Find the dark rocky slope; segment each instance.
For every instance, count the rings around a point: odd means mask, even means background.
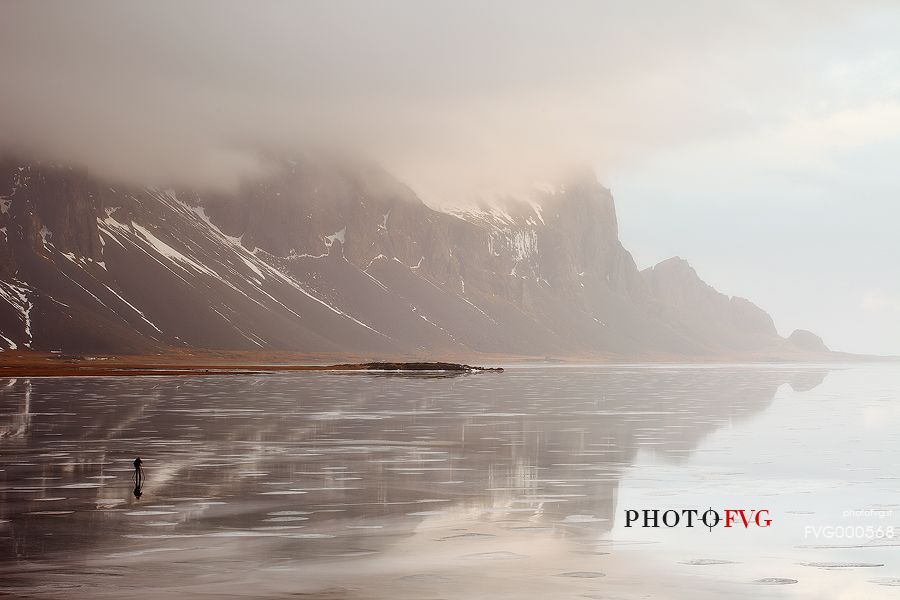
[[[723,296],[704,283],[685,262],[674,258],[641,273],[619,239],[613,198],[589,173],[578,174],[560,188],[529,201],[451,214],[430,209],[409,189],[375,166],[349,161],[279,161],[267,175],[228,194],[123,186],[97,179],[84,171],[39,163],[1,162],[0,172],[0,347],[95,353],[151,352],[173,347],[424,355],[444,351],[470,351],[538,356],[645,355],[694,355],[818,351],[804,335],[790,343],[777,335],[771,317],[747,300]]]

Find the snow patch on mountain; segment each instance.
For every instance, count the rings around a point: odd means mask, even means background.
[[[31,312],[33,308],[33,304],[29,296],[32,291],[29,286],[17,280],[14,279],[9,281],[0,280],[0,298],[6,302],[15,309],[18,313],[22,322],[24,335],[26,340],[23,345],[27,348],[30,348],[33,340]],[[9,349],[16,349],[17,345],[5,336],[2,336],[9,346]]]
[[[179,203],[192,212],[212,230],[218,234],[222,238],[230,242],[232,245],[239,246],[243,246],[243,236],[236,237],[226,234],[218,227],[213,223],[202,206],[191,206],[183,203]]]
[[[328,236],[324,236],[325,243],[327,247],[331,247],[335,241],[340,241],[342,245],[345,243],[346,227],[345,227],[340,230]]]
[[[162,330],[147,318],[143,311],[142,311],[137,308],[132,304],[126,300],[117,292],[109,286],[104,284],[104,287],[126,305],[139,315],[141,319],[155,329],[157,332],[162,333]]]
[[[505,254],[512,258],[516,263],[538,256],[538,239],[537,232],[532,229],[499,229],[491,232],[488,242],[488,251],[491,255],[499,257]]]
[[[218,278],[218,274],[208,267],[193,260],[164,242],[143,226],[137,224],[132,221],[132,226],[150,245],[157,253],[169,260],[178,264],[183,268],[185,264],[198,271]]]

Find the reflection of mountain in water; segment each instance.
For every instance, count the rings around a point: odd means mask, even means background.
[[[17,381],[3,388],[0,451],[0,516],[15,544],[3,544],[0,559],[12,559],[10,552],[32,558],[91,549],[102,551],[157,535],[191,536],[193,543],[210,536],[265,536],[273,555],[288,549],[293,558],[394,543],[420,521],[442,511],[485,520],[524,520],[564,532],[605,531],[612,526],[619,478],[643,449],[665,460],[684,461],[702,438],[721,426],[764,411],[783,382],[807,391],[822,381],[826,371],[788,368],[624,367],[513,369],[502,375],[433,379],[380,377],[363,374],[316,374],[207,378],[34,379]],[[141,500],[131,497],[130,462],[138,453],[144,459],[148,477]],[[145,506],[157,507],[159,527],[143,527]],[[354,526],[384,525],[384,535]],[[311,540],[309,534],[337,536]]]

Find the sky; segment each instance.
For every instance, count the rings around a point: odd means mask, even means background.
[[[363,2],[107,1],[66,2],[5,0],[0,6],[0,149],[87,167],[101,175],[138,183],[228,187],[267,169],[260,149],[289,151],[321,145],[349,147],[375,159],[414,188],[427,203],[440,206],[511,194],[554,180],[572,166],[590,165],[616,198],[622,240],[642,268],[675,254],[687,259],[717,290],[750,298],[772,314],[782,335],[802,327],[819,333],[831,348],[855,352],[900,354],[900,175],[900,4],[893,2],[767,1],[591,2],[367,0]]]

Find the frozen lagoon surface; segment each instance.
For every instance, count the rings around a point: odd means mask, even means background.
[[[19,379],[0,381],[0,594],[41,598],[116,598],[146,594],[154,598],[609,598],[896,598],[900,593],[900,373],[898,365],[821,366],[793,365],[713,366],[631,365],[594,367],[516,367],[504,372],[452,377],[310,372],[256,376]],[[626,509],[700,509],[769,509],[772,525],[767,528],[625,528]],[[141,498],[134,497],[131,461],[140,454],[147,477]]]

